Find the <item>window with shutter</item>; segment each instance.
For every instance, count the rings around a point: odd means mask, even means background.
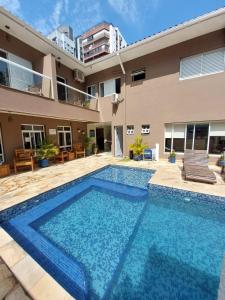
[[[225,66],[225,50],[223,49],[219,49],[190,57],[189,57],[182,59],[181,58],[180,67],[180,80],[181,80],[202,76],[217,73],[224,72]]]

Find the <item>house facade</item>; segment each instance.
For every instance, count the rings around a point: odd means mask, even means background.
[[[153,148],[158,144],[160,158],[166,158],[173,149],[182,157],[182,153],[187,149],[207,150],[211,161],[216,161],[225,147],[225,25],[225,9],[221,9],[167,30],[93,61],[83,63],[68,55],[55,45],[18,19],[1,8],[0,30],[0,159],[9,162],[13,159],[14,149],[22,147],[36,149],[44,138],[49,137],[62,148],[71,149],[75,142],[82,142],[85,135],[92,137],[100,151],[111,151],[116,156],[129,156],[129,146],[134,140],[136,135],[142,135],[143,141]]]

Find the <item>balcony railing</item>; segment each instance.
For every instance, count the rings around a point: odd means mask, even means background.
[[[89,51],[90,52],[84,53],[84,58],[85,60],[100,54],[105,52],[108,53],[109,53],[109,45],[104,44],[102,45],[101,46]]]
[[[58,99],[61,102],[73,105],[76,105],[84,107],[89,108],[90,104],[90,101],[93,99],[97,99],[96,97],[73,87],[62,82],[58,81],[57,80]]]
[[[52,97],[52,82],[51,78],[47,76],[32,70],[17,63],[10,61],[7,59],[0,57],[0,85],[6,86],[12,88],[23,91],[33,94],[50,98]]]
[[[110,35],[108,30],[103,30],[93,35],[93,38],[89,39],[91,38],[88,39],[88,38],[84,41],[82,42],[83,46],[86,46],[93,43],[94,42],[102,38],[106,38],[109,39]]]

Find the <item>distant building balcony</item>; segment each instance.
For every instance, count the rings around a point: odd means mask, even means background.
[[[83,53],[85,53],[90,52],[90,51],[95,49],[103,45],[105,45],[109,46],[109,39],[104,38],[100,40],[99,40],[96,42],[95,42],[92,44],[85,47],[83,47]]]
[[[86,62],[92,59],[99,57],[103,55],[111,53],[110,52],[110,50],[109,45],[105,44],[101,45],[101,46],[91,50],[88,52],[84,53],[84,58],[85,62]]]
[[[105,38],[109,39],[110,37],[109,31],[104,29],[97,33],[86,38],[82,43],[83,47],[87,46],[91,44],[92,44],[100,39]]]

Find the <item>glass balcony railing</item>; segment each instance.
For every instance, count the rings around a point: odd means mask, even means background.
[[[62,82],[58,81],[57,82],[58,100],[61,102],[63,102],[68,104],[81,106],[87,108],[91,107],[90,106],[90,101],[93,99],[97,99],[96,97],[80,90],[73,87]]]
[[[6,86],[15,89],[33,94],[50,98],[52,97],[52,82],[51,78],[35,71],[7,59],[0,57],[0,85]]]
[[[100,54],[103,53],[110,53],[109,45],[105,44],[102,45],[94,49],[89,51],[89,52],[84,53],[84,59],[88,59],[95,56]]]

